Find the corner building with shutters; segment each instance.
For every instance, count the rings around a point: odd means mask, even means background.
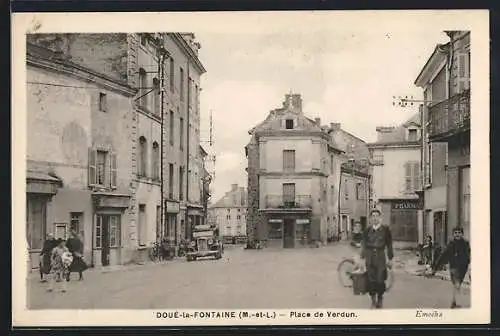
[[[55,233],[56,237],[66,238],[71,228],[78,231],[84,243],[84,257],[93,266],[124,264],[140,258],[138,249],[162,238],[169,238],[177,244],[184,238],[189,238],[191,225],[204,223],[202,199],[203,155],[199,140],[200,111],[199,107],[200,77],[205,71],[197,56],[199,45],[192,34],[169,33],[165,34],[36,34],[27,36],[27,213],[26,236],[32,269],[38,267],[40,251],[47,233]],[[163,70],[165,75],[163,109],[161,107],[159,54],[160,44],[167,52]],[[164,189],[163,206],[161,200],[161,178],[163,174]],[[161,113],[162,109],[164,113],[163,138],[162,142]],[[161,210],[165,214],[161,223]]]

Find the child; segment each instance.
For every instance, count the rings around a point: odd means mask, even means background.
[[[424,265],[432,265],[433,261],[432,259],[433,251],[433,245],[432,238],[430,235],[426,235],[426,240],[424,244],[422,249],[423,253],[423,259]]]
[[[443,253],[432,268],[432,274],[434,275],[437,269],[439,269],[443,264],[448,263],[449,265],[451,281],[453,286],[453,293],[451,307],[452,309],[461,307],[456,302],[456,296],[459,294],[463,280],[466,274],[470,264],[470,246],[468,241],[463,238],[463,229],[460,227],[456,227],[453,232],[453,239],[447,246]]]
[[[363,263],[361,263],[360,257],[363,235],[361,222],[357,221],[354,223],[352,237],[350,245],[353,247],[354,257],[356,264],[355,268],[355,272],[360,272],[364,271],[362,265],[363,267]]]
[[[51,257],[51,270],[52,278],[48,290],[49,292],[53,291],[54,283],[59,279],[66,279],[71,264],[73,260],[72,255],[67,248],[64,239],[57,239],[57,246],[52,250]],[[61,281],[61,292],[66,292],[66,281]]]

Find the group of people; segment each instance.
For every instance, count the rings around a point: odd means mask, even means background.
[[[77,272],[79,275],[79,281],[83,280],[83,273],[88,267],[83,257],[83,243],[75,231],[71,231],[68,240],[60,239],[56,239],[52,233],[48,234],[42,250],[40,253],[40,263],[39,267],[40,273],[40,282],[46,282],[45,276],[50,276],[48,291],[53,291],[55,283],[61,283],[61,292],[66,292],[67,288],[66,283],[70,281],[71,272]]]
[[[389,227],[382,224],[381,211],[375,208],[370,211],[370,224],[367,228],[363,230],[361,223],[357,221],[354,225],[351,245],[359,249],[357,257],[358,268],[366,274],[368,287],[367,290],[371,299],[371,307],[376,309],[383,307],[383,297],[386,290],[386,281],[388,277],[388,269],[392,269],[392,263],[394,256],[391,231]],[[460,226],[453,230],[453,238],[439,257],[436,262],[430,265],[430,275],[434,275],[444,264],[448,263],[450,272],[450,277],[453,287],[453,293],[452,297],[451,308],[459,308],[456,299],[470,264],[470,246],[468,241],[463,238],[463,230]]]

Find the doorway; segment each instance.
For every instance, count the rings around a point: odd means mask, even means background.
[[[283,227],[283,247],[286,248],[294,248],[295,238],[295,220],[293,219],[284,219]]]
[[[110,266],[110,255],[111,247],[118,247],[120,244],[120,215],[101,214],[97,214],[96,231],[96,248],[101,248],[101,262],[102,266]]]

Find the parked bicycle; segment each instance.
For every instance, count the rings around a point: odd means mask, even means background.
[[[151,247],[149,249],[148,253],[150,260],[154,262],[158,262],[162,260],[162,248],[159,242],[153,242]]]
[[[339,264],[337,268],[340,283],[347,288],[353,288],[353,283],[352,276],[354,272],[361,272],[359,264],[354,258],[344,258]],[[388,269],[387,275],[386,286],[386,291],[388,291],[392,288],[394,281],[394,275],[392,270]]]

